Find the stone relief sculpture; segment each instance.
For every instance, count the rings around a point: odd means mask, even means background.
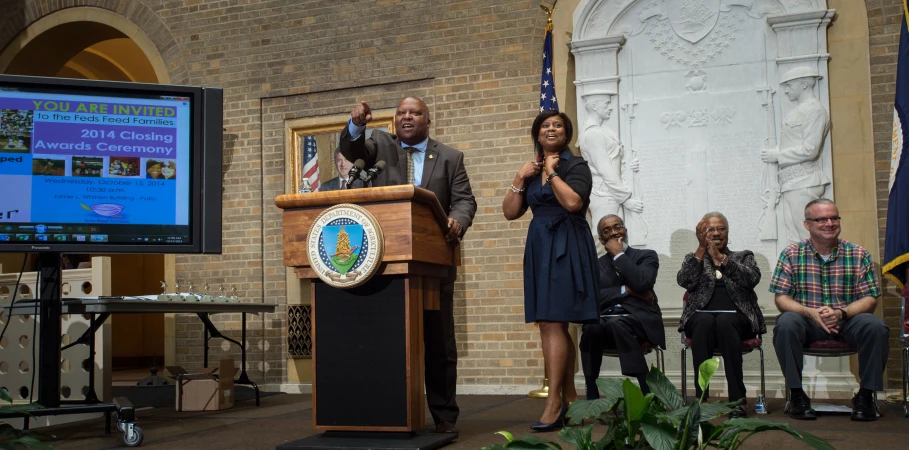
[[[604,215],[613,214],[623,216],[621,207],[640,214],[643,210],[643,202],[632,197],[632,189],[623,182],[621,169],[623,146],[616,134],[603,123],[611,117],[612,109],[612,99],[615,93],[606,91],[595,91],[582,96],[587,113],[587,118],[582,128],[579,144],[582,156],[588,161],[593,179],[593,185],[589,210],[592,231],[596,234],[596,224]],[[638,164],[633,160],[629,166],[634,171],[638,171]]]
[[[776,163],[779,167],[778,173],[780,189],[779,203],[789,242],[794,242],[808,238],[808,232],[802,225],[804,217],[804,207],[809,201],[822,197],[830,180],[821,167],[819,160],[829,128],[829,117],[827,111],[813,91],[816,83],[821,77],[816,70],[808,67],[796,67],[786,72],[780,79],[780,84],[790,101],[796,102],[798,106],[789,113],[783,122],[780,132],[780,145],[776,148],[764,149],[761,154],[761,159],[767,163]]]

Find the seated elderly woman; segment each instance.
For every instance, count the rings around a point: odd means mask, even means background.
[[[677,275],[677,283],[687,290],[688,300],[684,307],[679,329],[692,341],[693,364],[696,374],[702,362],[713,357],[714,350],[718,348],[724,360],[725,373],[728,385],[730,401],[740,401],[731,417],[746,417],[747,405],[742,366],[742,341],[767,332],[754,288],[760,282],[761,274],[751,250],[732,251],[727,248],[729,228],[728,220],[722,213],[710,212],[697,224],[696,233],[699,245],[696,251],[687,255]],[[701,396],[701,388],[696,383],[697,395]]]

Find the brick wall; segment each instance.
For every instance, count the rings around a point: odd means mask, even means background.
[[[868,14],[871,64],[872,112],[874,136],[875,167],[880,235],[879,255],[883,256],[888,202],[888,187],[891,153],[893,109],[896,81],[896,74],[901,22],[903,14],[903,0],[865,0]],[[891,351],[887,374],[890,387],[898,388],[902,379],[900,364],[900,349],[898,335],[900,329],[900,298],[895,284],[883,278],[884,295],[883,299],[884,317],[891,330]]]
[[[225,249],[223,257],[178,257],[179,276],[198,280],[230,276],[247,299],[285,302],[285,274],[282,264],[280,211],[272,204],[275,196],[285,192],[284,119],[344,114],[361,98],[371,102],[374,108],[391,108],[408,92],[424,97],[432,110],[434,137],[465,152],[465,162],[480,204],[475,224],[464,244],[464,272],[457,287],[455,312],[462,360],[462,382],[470,384],[526,384],[533,373],[528,366],[538,348],[535,335],[523,324],[520,262],[523,249],[523,225],[504,223],[498,206],[513,172],[531,151],[526,131],[534,114],[543,16],[533,1],[383,1],[264,2],[253,5],[235,5],[230,2],[176,5],[171,2],[150,4],[180,42],[189,70],[189,83],[224,87],[229,163],[225,164]],[[255,360],[264,366],[266,384],[284,381],[284,307],[256,324],[252,336]],[[197,346],[188,345],[182,358],[197,359]],[[182,326],[196,327],[189,318]]]
[[[544,14],[532,0],[427,0],[199,1],[58,0],[50,1],[0,0],[0,10],[13,12],[0,20],[0,47],[36,19],[72,5],[97,7],[117,11],[138,25],[161,50],[175,83],[223,87],[225,91],[224,252],[219,256],[177,256],[177,280],[185,282],[235,285],[243,300],[279,302],[279,312],[250,320],[250,377],[273,385],[284,381],[284,335],[285,271],[281,264],[280,212],[272,201],[285,187],[284,119],[347,113],[359,99],[367,99],[377,108],[392,108],[405,93],[423,96],[431,107],[434,137],[465,152],[465,163],[480,205],[474,225],[463,244],[464,268],[457,286],[455,311],[464,384],[538,384],[539,343],[534,327],[523,324],[521,263],[526,222],[506,223],[498,207],[515,170],[532,155],[528,130],[536,109]],[[195,317],[179,317],[177,325],[178,364],[196,366],[202,357],[201,330]],[[239,315],[215,317],[216,324],[230,337],[239,338]],[[215,340],[211,358],[237,353]]]
[[[177,278],[195,283],[234,284],[244,301],[280,303],[279,312],[250,320],[250,375],[254,380],[275,385],[284,381],[284,333],[285,273],[281,263],[280,213],[272,201],[285,187],[284,119],[343,114],[362,98],[377,108],[392,108],[405,93],[423,96],[432,109],[432,136],[465,152],[465,162],[479,206],[475,222],[463,244],[463,265],[454,297],[462,385],[538,385],[542,370],[537,331],[523,322],[521,265],[527,221],[505,222],[499,206],[514,172],[532,154],[528,128],[535,114],[544,16],[537,0],[313,0],[233,1],[171,0],[0,0],[0,47],[4,47],[25,27],[50,13],[76,5],[114,10],[136,24],[157,46],[174,82],[225,88],[224,253],[218,256],[177,256]],[[884,235],[895,66],[901,9],[901,0],[866,0],[869,22],[877,182],[882,240]],[[195,318],[182,316],[177,322],[178,363],[194,367],[201,360],[201,331]],[[897,329],[898,301],[893,288],[886,280],[885,315],[893,330]],[[227,336],[239,338],[239,315],[227,315],[214,318]],[[898,381],[898,353],[894,351],[888,374],[892,381]],[[216,343],[212,355],[235,354],[230,347]]]

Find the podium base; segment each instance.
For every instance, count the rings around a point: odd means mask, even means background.
[[[415,449],[428,450],[440,448],[458,439],[458,433],[432,433],[428,432],[408,433],[353,432],[328,431],[322,434],[310,436],[309,437],[277,446],[275,450],[307,450],[330,449],[344,449],[353,450],[358,449],[411,450]]]

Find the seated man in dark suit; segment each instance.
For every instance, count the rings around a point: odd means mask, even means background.
[[[656,281],[659,265],[658,255],[653,250],[637,249],[626,246],[627,232],[621,218],[615,215],[607,215],[598,222],[598,236],[607,253],[598,259],[600,323],[583,325],[579,346],[588,399],[600,398],[595,381],[599,376],[605,347],[618,350],[622,374],[636,377],[644,394],[649,392],[645,377],[649,370],[640,344],[645,341],[665,349],[665,335],[661,313],[653,287]]]

